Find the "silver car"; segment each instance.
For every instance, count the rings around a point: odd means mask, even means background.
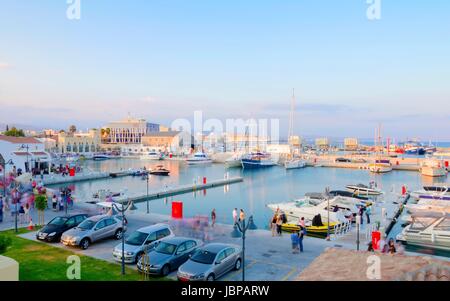
[[[178,269],[179,266],[183,264],[196,249],[203,244],[200,240],[190,238],[178,237],[169,237],[161,240],[155,248],[146,256],[141,256],[137,264],[138,270],[146,274],[152,274],[166,276],[172,271]]]
[[[217,243],[212,243],[200,248],[191,256],[189,260],[179,267],[177,275],[178,280],[183,281],[213,281],[224,275],[232,270],[238,270],[241,268],[242,260],[242,248],[236,245]]]
[[[89,218],[85,220],[76,227],[68,231],[64,232],[61,238],[62,243],[67,246],[78,246],[85,250],[93,243],[103,239],[110,238],[121,239],[124,231],[126,231],[126,226],[122,228],[122,222],[117,216],[101,215],[97,215]]]
[[[168,224],[156,224],[151,226],[141,228],[137,230],[128,236],[125,241],[124,248],[124,258],[126,263],[137,263],[142,255],[143,255],[145,250],[149,250],[153,249],[160,240],[167,237],[173,237],[174,235]],[[122,261],[122,245],[120,242],[113,250],[113,256],[116,261]]]

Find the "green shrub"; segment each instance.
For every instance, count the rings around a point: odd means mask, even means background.
[[[11,244],[11,238],[8,237],[3,235],[0,235],[0,254],[1,254],[5,253],[7,249]]]
[[[35,208],[39,211],[44,211],[47,207],[47,199],[45,195],[39,194],[41,195],[37,195],[35,199]]]

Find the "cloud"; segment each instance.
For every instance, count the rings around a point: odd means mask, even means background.
[[[11,67],[12,66],[8,63],[4,62],[0,62],[0,69],[7,69]]]

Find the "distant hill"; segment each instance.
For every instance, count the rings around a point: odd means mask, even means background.
[[[6,126],[8,126],[10,128],[15,127],[19,129],[33,131],[40,131],[43,129],[35,126],[34,126],[17,123],[7,123],[9,124],[4,123],[0,123],[0,131],[2,131],[2,132],[6,130]]]

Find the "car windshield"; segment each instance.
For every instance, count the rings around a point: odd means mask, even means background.
[[[84,221],[80,224],[79,224],[78,228],[79,228],[83,230],[89,230],[93,228],[96,223],[97,222],[95,222],[91,220],[88,219]]]
[[[161,253],[171,255],[173,254],[177,246],[176,245],[164,242],[161,242],[155,249],[155,251]]]
[[[57,217],[55,218],[51,221],[48,223],[51,225],[61,226],[62,225],[68,220],[66,217]]]
[[[148,234],[137,231],[135,231],[127,238],[126,243],[130,245],[133,245],[138,246],[143,244],[145,240],[148,236]]]
[[[205,250],[197,250],[193,255],[191,258],[192,261],[204,264],[212,264],[217,254],[217,253],[210,252]]]

